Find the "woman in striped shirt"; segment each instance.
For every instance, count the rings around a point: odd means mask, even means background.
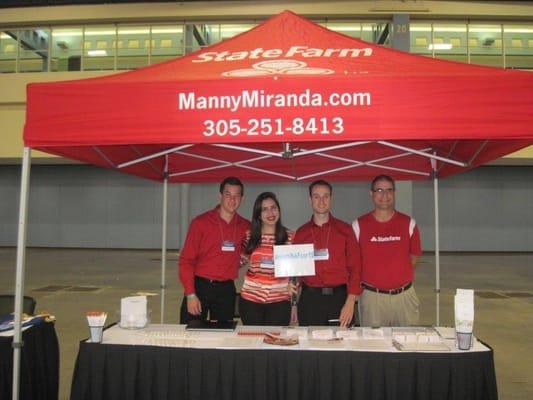
[[[270,192],[264,192],[259,195],[254,203],[251,228],[243,242],[243,253],[249,258],[249,268],[246,272],[239,302],[239,311],[244,325],[280,325],[285,326],[289,324],[291,316],[291,295],[289,291],[288,278],[278,278],[274,277],[273,245],[291,244],[293,233],[282,225],[280,205],[274,193]]]

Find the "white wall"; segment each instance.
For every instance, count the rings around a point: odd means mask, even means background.
[[[28,246],[118,248],[160,248],[162,184],[107,170],[89,166],[57,165],[49,166],[41,165],[32,167],[31,179]],[[484,167],[440,181],[441,235],[441,250],[446,251],[533,251],[533,167],[517,167]],[[292,183],[288,184],[261,184],[245,185],[245,199],[239,212],[249,219],[255,198],[261,191],[272,191],[278,194],[281,205],[284,224],[293,230],[309,219],[311,213],[308,201],[307,184]],[[421,228],[424,250],[434,249],[433,204],[433,184],[425,182],[398,182],[397,200],[398,208],[413,215]],[[0,166],[0,246],[13,246],[16,244],[20,166]],[[334,183],[334,215],[350,223],[356,217],[372,208],[368,193],[368,182]],[[217,204],[218,184],[200,185],[190,184],[189,216],[194,216]],[[175,248],[180,246],[180,185],[169,185],[169,218],[168,247]]]

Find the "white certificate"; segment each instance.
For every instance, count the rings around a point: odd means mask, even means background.
[[[315,276],[314,248],[314,244],[300,244],[298,245],[275,245],[273,248],[273,254],[275,274],[276,277]]]

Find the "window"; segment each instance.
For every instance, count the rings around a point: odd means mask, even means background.
[[[62,71],[133,69],[167,60],[235,36],[256,26],[255,21],[227,22],[222,23],[204,22],[172,23],[148,25],[132,24],[42,27],[17,28],[0,31],[0,72],[31,72]],[[533,23],[486,23],[478,22],[469,24],[458,21],[424,21],[414,19],[410,26],[410,51],[417,54],[456,61],[511,68],[533,69]],[[377,21],[329,20],[323,19],[319,22],[327,28],[348,36],[375,43],[386,27],[390,26],[390,21]]]
[[[81,68],[81,60],[82,28],[66,28],[54,28],[52,31],[52,41],[51,54],[52,52],[51,67],[51,71],[79,71]]]
[[[426,47],[428,45],[428,41],[426,37],[416,37],[415,40],[415,46],[421,46]]]
[[[160,47],[163,48],[171,48],[172,46],[172,40],[170,39],[161,39],[160,42]]]
[[[31,29],[20,30],[18,31],[19,41],[19,67],[18,72],[43,72],[48,71],[48,49],[50,34],[49,30],[44,28],[29,28]]]
[[[82,66],[83,70],[111,70],[115,69],[115,55],[116,49],[108,45],[116,39],[116,28],[112,25],[106,25],[102,26],[89,26],[85,27],[85,40],[83,52],[83,61]]]
[[[425,23],[410,23],[410,51],[413,53],[430,56],[433,54],[429,48],[429,44],[431,43],[432,29],[431,24]]]
[[[504,42],[506,56],[505,63],[506,68],[529,69],[533,69],[533,24],[505,24],[503,27],[503,44]]]
[[[134,39],[130,39],[129,41],[128,39],[128,46],[126,46],[130,49],[135,49],[139,48],[139,40]]]
[[[362,36],[362,24],[350,21],[345,22],[329,22],[324,24],[325,27],[329,29],[351,37],[360,39]]]
[[[0,73],[16,72],[17,44],[16,38],[17,36],[17,31],[9,30],[11,31],[0,31]]]
[[[486,65],[498,67],[503,67],[503,54],[501,46],[501,25],[493,24],[469,24],[469,41],[475,41],[476,43],[472,43],[469,50],[470,54],[470,63]]]
[[[160,46],[153,46],[151,56],[151,64],[157,63],[183,55],[184,47],[184,30],[182,25],[153,25],[151,31],[152,39]]]
[[[118,49],[117,58],[117,69],[134,69],[149,65],[150,43],[150,26],[146,25],[120,25],[118,28],[118,36],[119,40],[124,42],[126,46]]]
[[[468,54],[466,45],[467,41],[467,30],[466,23],[439,23],[441,22],[433,24],[433,52],[435,57],[437,58],[461,62],[468,62]]]
[[[450,37],[450,44],[452,44],[452,46],[456,48],[460,48],[461,46],[461,38],[456,38],[452,37],[451,39]]]

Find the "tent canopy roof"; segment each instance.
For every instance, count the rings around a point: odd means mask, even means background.
[[[422,179],[430,177],[433,169],[441,177],[474,167],[533,143],[533,74],[443,61],[401,52],[361,41],[329,30],[287,11],[235,37],[174,60],[140,69],[98,78],[29,85],[24,141],[27,146],[55,154],[157,180],[167,177],[174,182],[218,181],[223,176],[236,175],[247,181],[280,181],[309,180],[321,177],[333,180],[368,179],[380,173],[387,173],[398,179]]]

